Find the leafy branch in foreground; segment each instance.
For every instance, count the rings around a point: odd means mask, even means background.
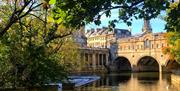
[[[167,36],[167,40],[169,41],[167,41],[169,45],[169,48],[166,49],[166,53],[168,53],[171,57],[172,60],[176,60],[179,64],[180,62],[180,3],[178,2],[173,2],[175,3],[171,3],[170,7],[167,11],[167,17],[165,19],[167,23],[165,29],[166,27],[167,33],[168,31],[166,38]]]
[[[0,87],[8,87],[12,88],[21,87],[38,86],[51,83],[51,82],[55,83],[61,80],[66,79],[69,70],[73,69],[73,67],[77,68],[78,53],[77,49],[78,47],[74,42],[74,41],[71,35],[74,30],[70,26],[69,28],[63,27],[63,25],[57,23],[50,20],[50,10],[43,7],[41,8],[44,10],[31,14],[29,14],[20,19],[11,25],[6,33],[4,33],[0,40]],[[10,10],[11,6],[5,5],[7,11]],[[8,20],[6,17],[3,21]],[[2,16],[6,13],[1,13]]]

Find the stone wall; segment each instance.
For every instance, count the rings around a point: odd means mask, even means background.
[[[180,75],[178,75],[172,74],[171,77],[171,81],[172,85],[176,87],[178,90],[176,91],[180,91],[180,87],[179,89],[180,85]]]

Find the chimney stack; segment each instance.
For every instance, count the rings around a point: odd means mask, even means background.
[[[152,31],[151,25],[150,24],[150,20],[144,19],[144,25],[142,29],[142,32],[149,33],[153,32]]]

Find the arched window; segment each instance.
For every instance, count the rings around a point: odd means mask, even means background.
[[[151,46],[151,41],[147,39],[144,41],[144,47],[146,48],[150,48]]]

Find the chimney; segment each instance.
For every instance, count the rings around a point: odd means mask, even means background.
[[[86,29],[86,33],[89,33],[90,32],[89,28],[87,31]]]
[[[97,27],[96,32],[98,32],[102,29],[100,28],[98,28]]]
[[[91,32],[94,32],[96,30],[93,28],[91,28]]]
[[[151,25],[150,24],[150,20],[148,20],[144,18],[144,24],[142,30],[142,32],[149,33],[153,32],[152,31]]]
[[[102,27],[103,31],[104,30],[108,29],[108,27]]]

